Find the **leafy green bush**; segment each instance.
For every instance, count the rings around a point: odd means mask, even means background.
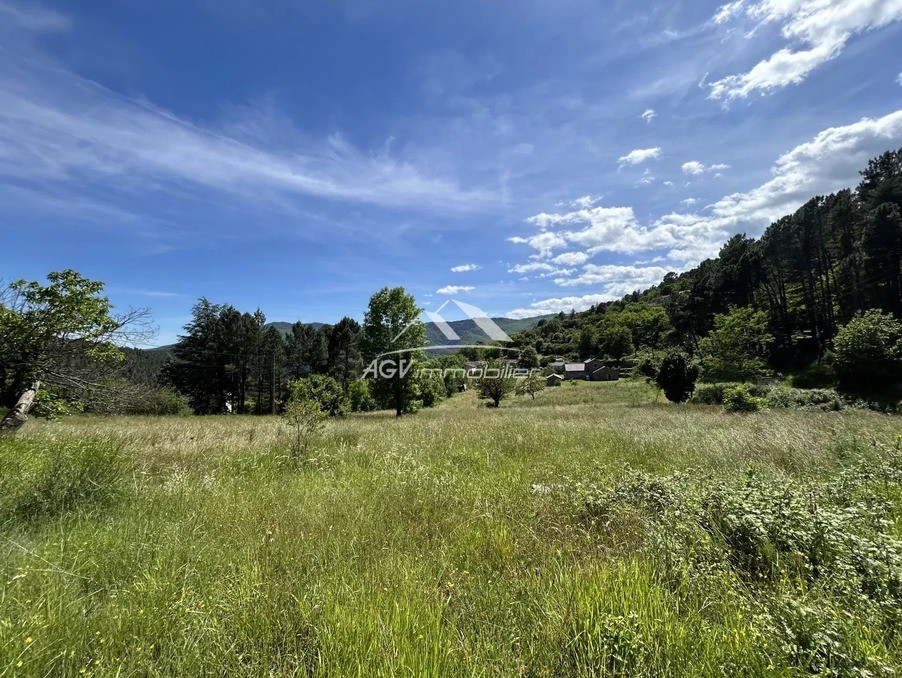
[[[827,411],[840,411],[846,408],[847,404],[839,394],[832,390],[826,389],[802,389],[779,385],[771,388],[767,391],[766,397],[767,405],[772,408],[805,409],[815,409]]]
[[[122,489],[128,465],[120,446],[109,442],[88,440],[76,442],[40,443],[7,438],[0,440],[0,520],[18,519],[29,520],[57,516],[91,504],[101,503],[110,500]]]
[[[885,661],[888,647],[896,647],[902,616],[902,547],[895,524],[902,481],[902,461],[899,450],[878,446],[876,452],[858,458],[836,477],[802,484],[751,469],[741,478],[716,481],[703,472],[684,472],[662,478],[634,472],[612,487],[584,489],[577,515],[591,529],[610,525],[616,515],[633,514],[645,528],[642,550],[655,561],[661,581],[672,581],[677,591],[699,587],[698,594],[707,597],[705,581],[730,586],[737,605],[748,611],[769,651],[805,672],[829,675],[892,675]]]
[[[656,385],[663,390],[666,398],[672,402],[680,403],[685,402],[692,397],[699,374],[698,367],[689,363],[684,356],[678,353],[674,353],[664,358],[655,378]]]
[[[339,382],[330,376],[315,374],[308,377],[289,382],[290,400],[300,401],[310,400],[319,404],[322,410],[332,416],[342,416],[347,413],[348,402]]]
[[[163,387],[149,390],[143,397],[130,404],[123,414],[148,415],[162,416],[166,415],[187,416],[193,413],[187,398],[170,387]]]
[[[759,396],[755,396],[752,391],[752,386],[748,384],[738,384],[724,388],[723,395],[723,407],[724,411],[733,413],[746,412],[756,412],[767,407],[767,403],[766,399]]]
[[[834,340],[836,371],[839,378],[840,386],[846,389],[883,387],[892,384],[902,376],[902,324],[888,313],[884,314],[877,310],[872,309],[852,319],[844,326],[840,328]]]
[[[724,401],[724,394],[726,390],[738,386],[746,386],[752,396],[765,398],[771,387],[762,385],[750,384],[744,384],[740,382],[716,382],[718,383],[703,384],[698,386],[693,395],[693,402],[709,405],[722,405]]]

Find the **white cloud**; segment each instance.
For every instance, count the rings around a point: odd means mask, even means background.
[[[714,23],[721,24],[736,20],[741,13],[759,25],[775,23],[780,25],[783,38],[791,45],[780,49],[745,73],[729,76],[709,84],[711,98],[725,100],[745,97],[756,91],[766,93],[774,89],[800,83],[816,68],[838,56],[853,35],[882,27],[902,18],[902,0],[763,0],[747,6],[740,0],[721,7],[713,19]]]
[[[617,297],[601,294],[590,294],[590,295],[553,298],[532,302],[529,307],[514,309],[504,315],[510,318],[525,318],[574,310],[581,311],[603,302],[610,301]]]
[[[685,205],[690,206],[694,205],[698,203],[698,199],[694,198],[687,198],[683,200],[681,200],[681,204]]]
[[[705,215],[678,213],[666,214],[645,226],[640,224],[632,207],[599,207],[556,214],[543,213],[527,220],[548,229],[533,238],[542,237],[541,248],[529,238],[512,239],[532,246],[540,257],[550,257],[555,249],[563,249],[574,244],[582,246],[589,255],[602,251],[629,254],[642,251],[663,250],[672,262],[696,262],[713,255],[731,235],[740,232],[757,235],[774,220],[794,211],[815,195],[823,195],[858,184],[858,170],[866,166],[868,159],[902,143],[902,109],[881,118],[865,118],[853,124],[826,129],[813,138],[779,157],[772,168],[772,179],[748,191],[725,196],[713,204]]]
[[[713,164],[709,166],[697,161],[690,161],[682,164],[681,168],[684,173],[697,176],[709,172],[720,172],[730,168],[730,165],[722,163]]]
[[[656,148],[636,149],[618,159],[618,163],[622,166],[627,165],[636,165],[654,159],[658,159],[661,154],[661,147],[654,147]]]
[[[744,5],[744,0],[736,0],[736,1],[728,3],[720,7],[713,18],[713,22],[716,24],[724,24],[731,20],[740,13]]]
[[[473,286],[464,286],[448,285],[437,290],[435,293],[445,295],[454,295],[471,292],[475,289]]]
[[[694,175],[698,175],[703,174],[705,170],[705,166],[701,163],[696,161],[685,162],[681,167],[682,171],[687,174]]]
[[[652,109],[647,109],[641,114],[641,118],[647,123],[651,123],[654,118],[657,117],[657,113]]]
[[[902,86],[902,72],[900,72],[900,73],[895,82],[901,86]]]
[[[600,286],[606,296],[619,297],[637,290],[644,290],[658,283],[672,269],[656,266],[616,265],[589,265],[584,266],[582,273],[573,277],[562,277],[554,280],[555,284],[566,287],[591,285]]]
[[[477,264],[462,264],[464,265],[453,266],[450,270],[455,273],[459,273],[475,271],[481,269],[481,266]]]
[[[591,256],[584,252],[566,252],[568,253],[563,253],[553,258],[552,261],[557,264],[572,266],[576,266],[584,264]]]
[[[527,244],[538,251],[538,255],[543,258],[551,256],[553,250],[562,248],[567,245],[567,241],[563,236],[556,233],[548,232],[544,232],[527,238],[519,237],[514,237],[507,239],[511,242],[517,244]]]
[[[259,204],[280,205],[301,196],[396,207],[432,206],[463,209],[486,203],[487,194],[463,190],[455,181],[430,175],[412,160],[390,155],[387,149],[371,152],[355,148],[337,133],[321,139],[304,138],[298,133],[292,133],[293,148],[267,143],[266,134],[248,135],[246,129],[203,127],[139,100],[124,97],[65,71],[34,60],[5,56],[0,63],[0,176],[15,176],[17,181],[73,189],[98,183],[126,192],[142,186],[181,192],[185,184],[233,195]]]
[[[638,184],[644,186],[652,184],[655,180],[655,176],[651,172],[650,170],[646,169],[643,174],[641,178],[639,179]]]
[[[589,195],[578,198],[571,203],[570,203],[572,207],[579,208],[589,208],[595,205],[602,200],[601,196],[596,197]]]

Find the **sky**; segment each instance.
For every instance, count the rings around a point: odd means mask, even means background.
[[[868,158],[902,145],[902,0],[738,0],[725,4],[700,0],[455,0],[161,0],[151,3],[0,0],[0,279],[42,279],[51,270],[71,268],[103,282],[116,308],[148,307],[159,327],[157,345],[174,342],[199,296],[247,310],[261,309],[271,321],[335,322],[345,315],[361,319],[370,295],[384,286],[403,285],[427,311],[455,298],[496,316],[523,317],[586,307],[655,284],[669,271],[683,271],[712,256],[733,233],[754,236],[813,196],[856,185]]]

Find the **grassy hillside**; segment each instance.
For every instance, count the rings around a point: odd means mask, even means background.
[[[289,431],[276,418],[77,418],[28,424],[19,440],[0,440],[0,621],[0,671],[6,675],[416,675],[580,676],[601,675],[800,675],[815,669],[850,675],[860,668],[878,676],[902,663],[902,640],[898,635],[899,557],[889,547],[901,537],[897,420],[866,411],[836,413],[783,410],[738,417],[709,406],[663,404],[643,382],[566,386],[486,410],[469,392],[401,421],[381,412],[336,420],[300,469],[285,463]]]

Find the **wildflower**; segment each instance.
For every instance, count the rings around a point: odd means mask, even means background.
[[[26,638],[25,642],[27,645],[32,643],[33,642],[33,638],[29,636],[29,637]]]

